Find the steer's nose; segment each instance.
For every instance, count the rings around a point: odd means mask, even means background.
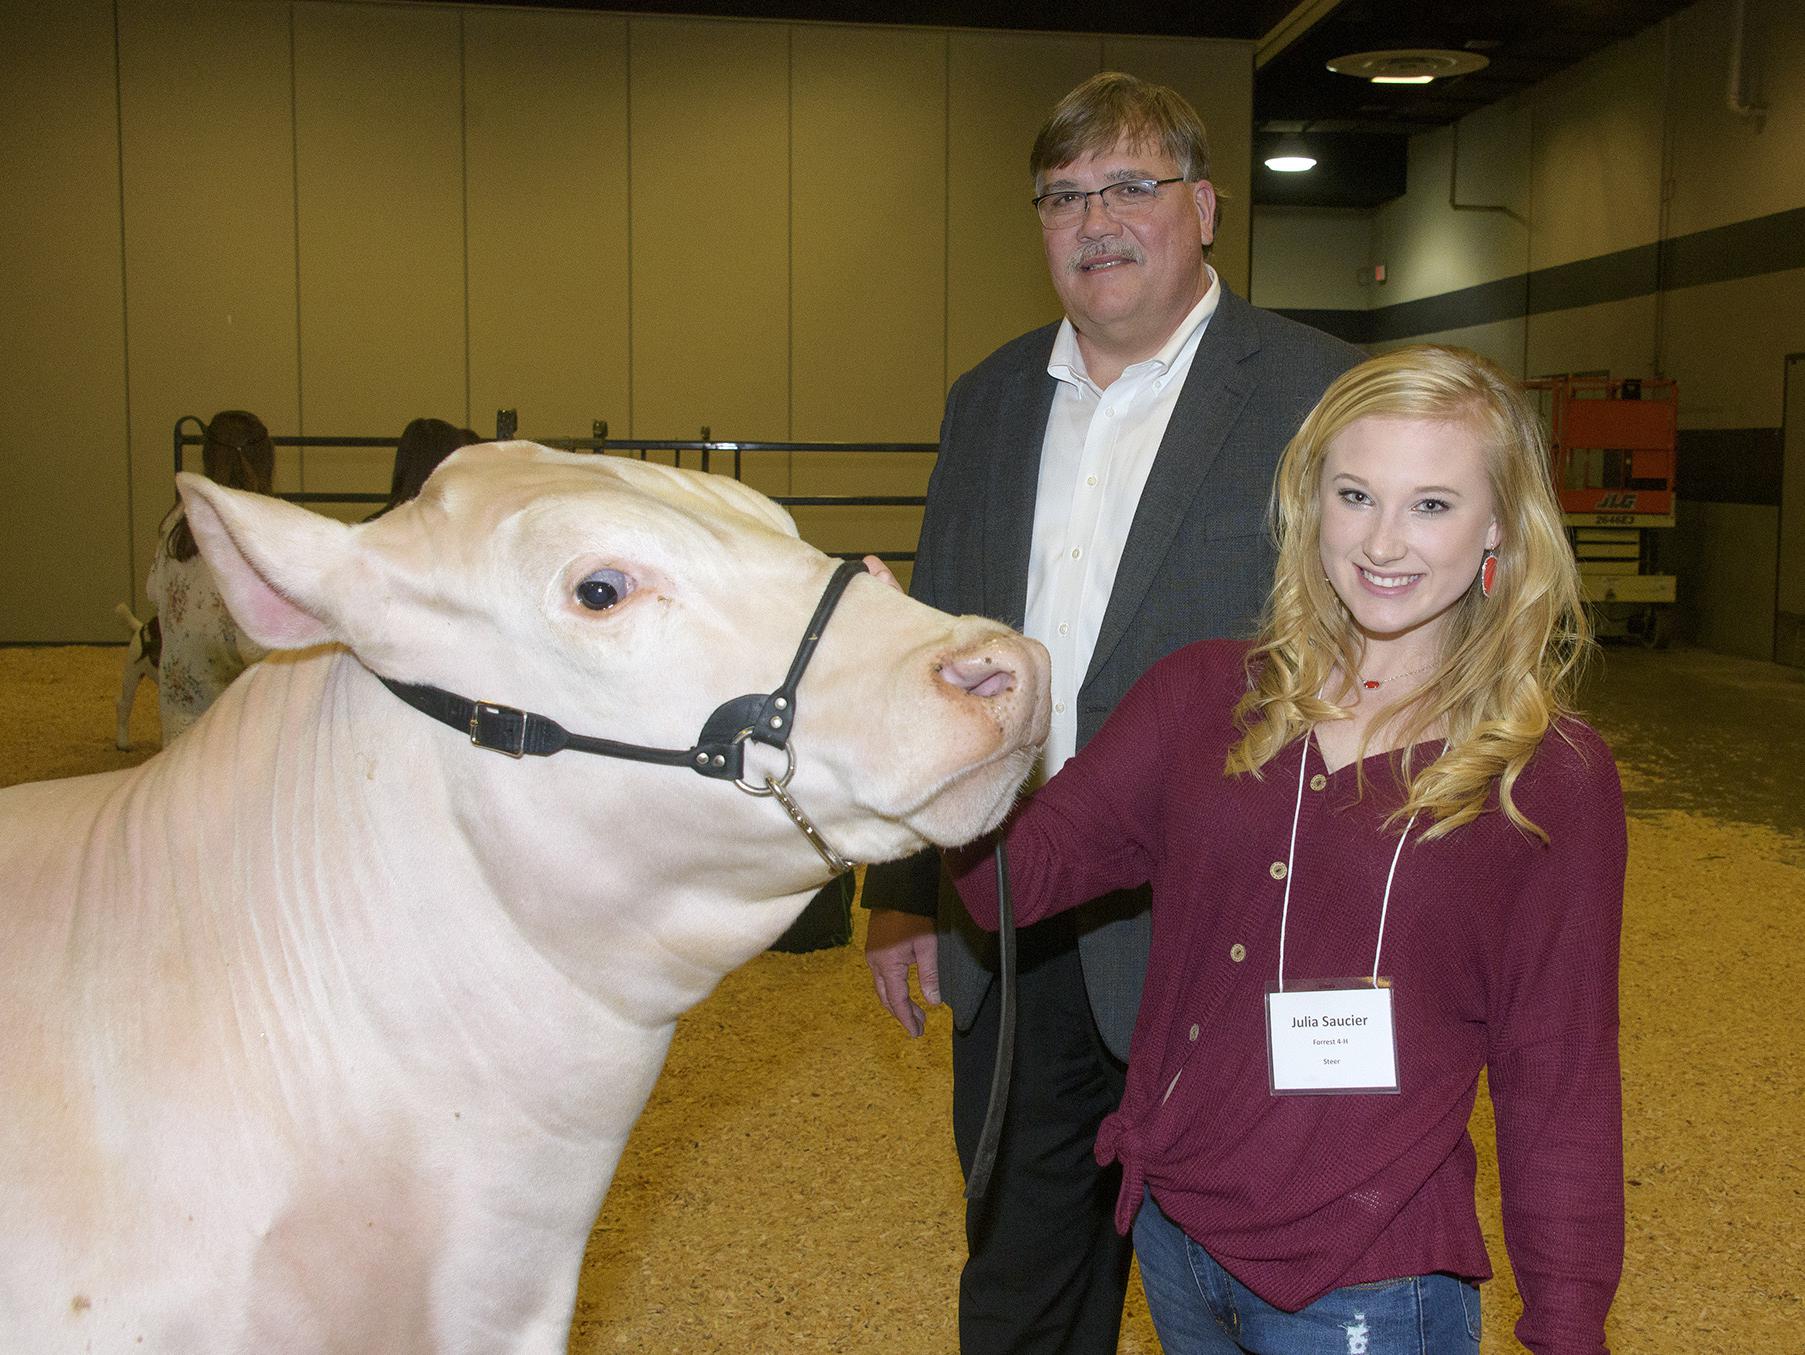
[[[935,667],[939,680],[967,695],[993,703],[989,708],[1008,733],[1024,742],[1044,742],[1049,722],[1049,661],[1045,648],[1038,642],[1013,633],[999,633],[942,655]]]
[[[1013,689],[1016,684],[1016,675],[1010,668],[1002,666],[994,655],[988,654],[959,658],[944,663],[939,672],[941,679],[963,689],[974,696],[993,697]]]

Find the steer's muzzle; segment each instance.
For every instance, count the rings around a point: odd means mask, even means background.
[[[1038,642],[1012,632],[996,632],[975,643],[962,644],[940,656],[934,670],[946,693],[958,701],[982,701],[985,712],[998,723],[1008,746],[1037,745],[1045,741],[1050,725],[1049,660],[1046,649]]]

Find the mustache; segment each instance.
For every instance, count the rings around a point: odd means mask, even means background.
[[[1075,272],[1091,261],[1104,257],[1118,257],[1134,263],[1145,263],[1145,254],[1132,239],[1123,238],[1115,242],[1093,242],[1079,246],[1069,257],[1066,266],[1068,271]]]

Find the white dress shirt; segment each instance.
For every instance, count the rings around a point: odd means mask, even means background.
[[[1140,496],[1197,348],[1222,293],[1212,269],[1209,288],[1156,355],[1126,368],[1107,388],[1099,388],[1087,374],[1073,325],[1066,319],[1056,336],[1047,371],[1058,381],[1041,453],[1028,577],[1025,631],[1045,645],[1051,654],[1052,726],[1043,756],[1043,775],[1050,776],[1076,751],[1078,693],[1088,668]]]

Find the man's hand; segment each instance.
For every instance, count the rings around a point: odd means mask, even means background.
[[[862,558],[867,572],[897,591],[904,591],[900,583],[892,572],[878,556],[868,554]]]
[[[933,1006],[940,1003],[937,968],[937,944],[934,919],[897,910],[877,908],[869,910],[866,956],[880,1002],[895,1017],[912,1038],[922,1034],[926,1014],[909,996],[909,970],[915,967],[924,999]]]

